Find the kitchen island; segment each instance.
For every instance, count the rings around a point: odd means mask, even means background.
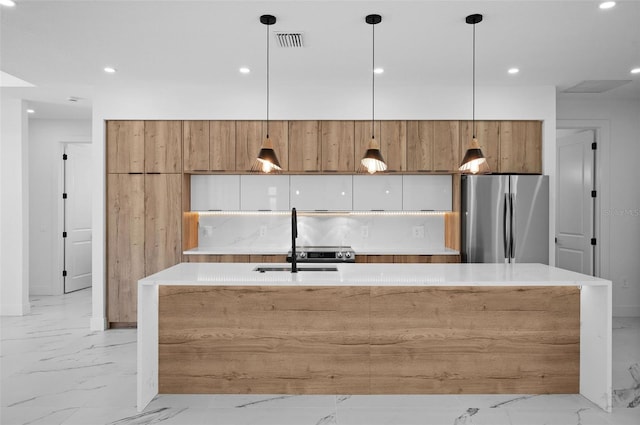
[[[607,411],[611,411],[611,282],[539,264],[338,264],[335,271],[302,271],[294,275],[285,271],[253,271],[262,264],[240,263],[182,263],[138,281],[138,410],[142,410],[158,393],[209,394],[519,394],[579,393]],[[268,264],[275,268],[287,268],[287,264]]]

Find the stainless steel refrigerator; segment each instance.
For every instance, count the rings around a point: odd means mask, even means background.
[[[461,217],[462,261],[472,263],[539,263],[548,264],[549,256],[549,183],[548,176],[534,175],[462,175]]]

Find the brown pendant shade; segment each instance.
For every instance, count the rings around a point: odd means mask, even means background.
[[[372,174],[378,172],[382,172],[387,170],[387,166],[382,155],[377,142],[372,138],[366,151],[362,159],[361,160],[361,164],[358,170],[360,172],[366,172]]]
[[[459,170],[463,172],[475,174],[480,173],[485,174],[490,172],[490,168],[486,159],[482,152],[479,144],[477,138],[473,138],[471,143],[463,159]]]
[[[259,20],[266,27],[266,136],[258,155],[253,164],[250,170],[251,172],[272,173],[279,173],[282,169],[279,162],[272,142],[269,138],[269,44],[269,26],[274,25],[277,20],[275,16],[271,15],[262,15]]]
[[[374,127],[375,119],[375,35],[375,25],[379,24],[382,19],[380,15],[376,14],[366,15],[365,22],[372,26],[372,89],[372,117],[371,124],[372,136],[367,149],[361,161],[358,171],[360,173],[365,173],[373,174],[379,172],[383,172],[387,170],[387,166],[381,153],[379,145],[375,139]]]
[[[475,115],[475,29],[475,25],[482,22],[483,16],[480,14],[472,14],[465,18],[466,23],[473,26],[473,41],[472,76],[472,119],[473,133],[472,140],[459,168],[460,172],[474,174],[481,173],[483,174],[490,173],[490,169],[485,157],[482,152],[476,136]]]
[[[274,173],[279,173],[282,169],[279,162],[276,154],[274,150],[272,141],[267,137],[264,141],[259,153],[251,168],[251,172]]]

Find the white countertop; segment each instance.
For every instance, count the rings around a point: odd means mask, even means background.
[[[183,252],[184,255],[287,255],[287,249],[268,249],[260,248],[253,250],[249,247],[243,248],[230,248],[224,247],[220,248],[210,247],[199,247],[184,251]],[[447,248],[433,249],[428,251],[412,249],[403,249],[390,251],[389,249],[360,249],[356,250],[356,255],[460,255],[459,251]]]
[[[296,274],[284,271],[272,271],[261,273],[253,270],[258,266],[273,267],[290,267],[290,264],[274,263],[265,264],[257,263],[182,263],[140,280],[139,285],[261,285],[284,286],[410,286],[561,286],[611,286],[610,281],[541,264],[374,264],[300,264],[298,268],[317,267],[336,267],[338,271],[302,271]]]

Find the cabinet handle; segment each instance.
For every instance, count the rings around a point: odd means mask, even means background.
[[[138,174],[145,174],[143,173],[126,173],[129,174],[135,174],[133,175]]]

